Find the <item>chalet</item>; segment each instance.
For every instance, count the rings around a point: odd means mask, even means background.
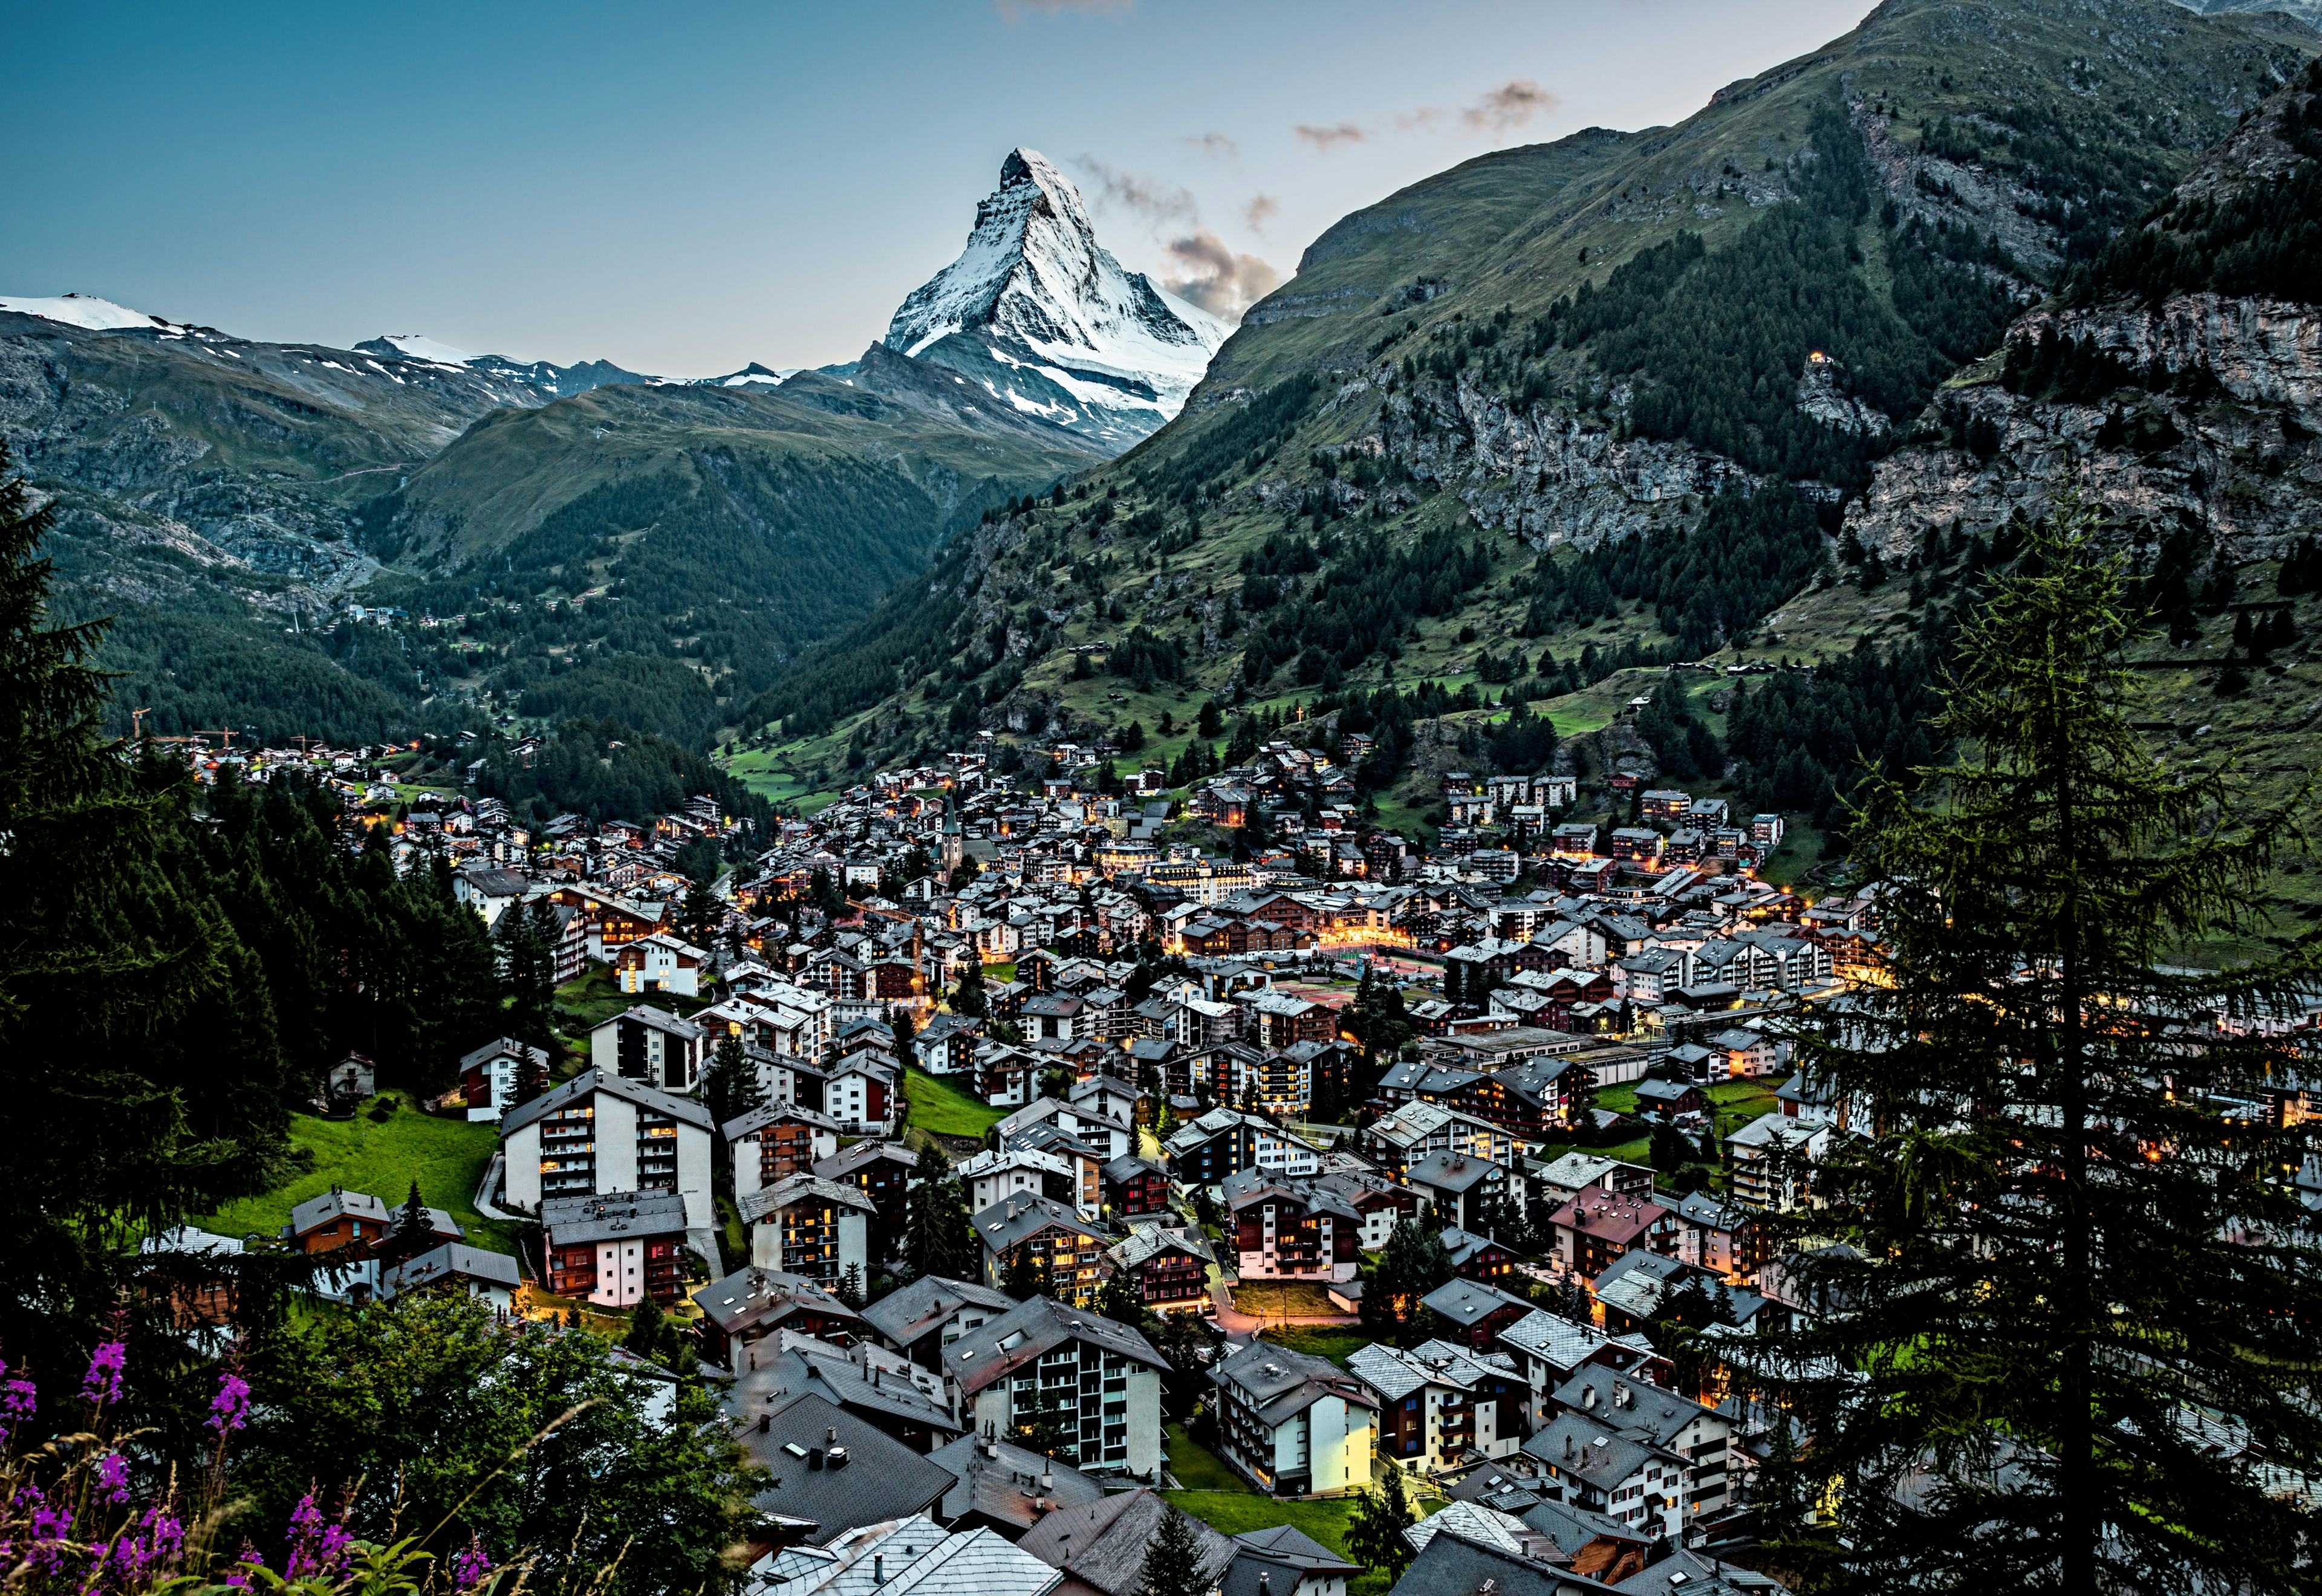
[[[755,1366],[762,1341],[784,1330],[820,1338],[854,1335],[861,1330],[864,1318],[816,1281],[752,1266],[696,1290],[691,1299],[703,1314],[700,1327],[706,1358],[737,1374]]]
[[[1675,1256],[1678,1245],[1678,1224],[1673,1212],[1649,1195],[1614,1191],[1591,1184],[1554,1211],[1549,1221],[1557,1263],[1566,1271],[1592,1280],[1626,1252],[1639,1247]]]
[[[591,1065],[599,1072],[646,1084],[668,1092],[690,1093],[695,1090],[707,1062],[708,1039],[703,1028],[663,1008],[640,1004],[598,1025],[590,1032]]]
[[[1501,1331],[1528,1317],[1534,1310],[1530,1303],[1483,1282],[1454,1278],[1422,1300],[1440,1338],[1478,1353],[1494,1351]]]
[[[1440,1235],[1457,1276],[1464,1280],[1486,1282],[1510,1278],[1515,1272],[1516,1257],[1513,1251],[1495,1239],[1449,1226]]]
[[[1221,1184],[1241,1278],[1300,1278],[1343,1281],[1354,1279],[1358,1272],[1365,1216],[1336,1192],[1312,1181],[1277,1177],[1256,1167],[1235,1172]]]
[[[1125,1220],[1138,1216],[1167,1213],[1171,1203],[1172,1183],[1166,1167],[1129,1154],[1106,1163],[1102,1172],[1105,1211],[1116,1220]]]
[[[943,1372],[958,1388],[964,1418],[974,1433],[1021,1437],[1042,1426],[1068,1438],[1057,1454],[1080,1469],[1155,1477],[1162,1461],[1160,1381],[1170,1366],[1138,1330],[1049,1297],[1037,1297],[963,1335],[943,1351]]]
[[[1215,1388],[1220,1454],[1228,1464],[1263,1491],[1284,1496],[1352,1493],[1369,1485],[1378,1415],[1377,1400],[1359,1379],[1324,1359],[1257,1340],[1220,1362],[1209,1373]]]
[[[1495,1212],[1513,1218],[1514,1208],[1522,1203],[1522,1188],[1512,1181],[1508,1166],[1488,1159],[1458,1154],[1440,1153],[1430,1155],[1404,1171],[1404,1182],[1427,1199],[1440,1221],[1463,1228],[1483,1225]]]
[[[751,1258],[754,1267],[797,1275],[831,1287],[839,1283],[852,1268],[859,1283],[865,1276],[870,1262],[868,1236],[872,1204],[857,1187],[809,1174],[795,1174],[737,1199],[736,1208],[751,1236]]]
[[[872,1206],[868,1241],[873,1261],[882,1261],[896,1255],[904,1229],[910,1185],[918,1156],[899,1143],[865,1140],[818,1160],[811,1171],[817,1177],[856,1187]]]
[[[926,1369],[940,1370],[943,1350],[960,1336],[1014,1309],[1019,1304],[1001,1291],[976,1282],[924,1275],[871,1303],[861,1314],[864,1324],[886,1345]]]
[[[736,1411],[778,1409],[792,1398],[809,1392],[918,1455],[927,1455],[961,1436],[963,1428],[937,1376],[917,1369],[907,1358],[864,1342],[847,1348],[804,1336],[782,1336],[779,1350],[761,1349],[757,1367],[738,1376],[728,1398]]]
[[[548,1199],[590,1194],[669,1192],[681,1197],[692,1228],[706,1231],[713,1225],[711,1197],[714,1131],[708,1111],[697,1102],[663,1092],[635,1081],[590,1069],[539,1098],[507,1112],[500,1121],[506,1205],[526,1213],[538,1213]]]
[[[1554,1392],[1582,1368],[1602,1368],[1658,1379],[1665,1377],[1668,1364],[1643,1336],[1612,1334],[1592,1324],[1578,1322],[1542,1309],[1537,1309],[1500,1331],[1497,1345],[1515,1360],[1530,1388],[1531,1407],[1525,1427],[1537,1431],[1554,1412]]]
[[[1682,1116],[1697,1116],[1705,1112],[1707,1100],[1699,1086],[1690,1081],[1648,1080],[1636,1082],[1634,1089],[1639,1117],[1651,1122],[1668,1123]]]
[[[545,1090],[550,1078],[550,1056],[544,1049],[526,1045],[512,1038],[501,1037],[468,1053],[459,1061],[462,1097],[469,1121],[497,1122],[506,1110],[515,1105],[519,1081],[529,1063],[539,1090]]]
[[[1295,1140],[1258,1117],[1220,1108],[1177,1129],[1164,1145],[1172,1175],[1180,1183],[1211,1185],[1240,1170],[1257,1168],[1280,1176],[1312,1175],[1320,1170],[1315,1150]]]
[[[1156,1312],[1184,1309],[1205,1309],[1211,1303],[1209,1272],[1214,1261],[1209,1245],[1196,1227],[1175,1227],[1156,1220],[1131,1226],[1129,1236],[1105,1251],[1109,1276],[1126,1276],[1136,1282],[1140,1300]]]
[[[515,1296],[523,1282],[517,1257],[455,1243],[448,1243],[382,1269],[376,1290],[377,1299],[386,1302],[406,1293],[426,1290],[462,1292],[480,1299],[503,1316],[513,1310]]]
[[[1102,1287],[1103,1254],[1109,1239],[1080,1218],[1072,1208],[1046,1198],[1025,1194],[1006,1199],[975,1214],[972,1223],[983,1251],[984,1283],[997,1290],[1007,1282],[1011,1264],[1031,1269],[1046,1283],[1047,1292],[1092,1309]]]
[[[810,1172],[815,1163],[837,1153],[839,1131],[836,1122],[815,1110],[775,1101],[727,1123],[720,1132],[730,1151],[734,1192],[739,1198],[795,1174]]]
[[[1643,1488],[1624,1495],[1606,1479],[1589,1480],[1582,1502],[1650,1529],[1654,1521],[1655,1494],[1660,1497],[1662,1532],[1674,1536],[1682,1526],[1729,1506],[1728,1474],[1734,1423],[1727,1416],[1633,1375],[1597,1368],[1577,1372],[1552,1395],[1563,1416],[1523,1449],[1546,1465],[1551,1478],[1586,1476],[1590,1471],[1572,1465],[1602,1436],[1610,1443],[1595,1449],[1611,1453],[1625,1444],[1662,1463],[1660,1490],[1653,1490],[1650,1464],[1635,1472],[1644,1475]],[[1600,1491],[1603,1500],[1586,1500]]]
[[[1408,1350],[1374,1343],[1358,1348],[1347,1361],[1348,1372],[1360,1381],[1378,1405],[1377,1444],[1379,1455],[1417,1473],[1440,1473],[1458,1466],[1473,1453],[1488,1458],[1513,1455],[1522,1439],[1526,1395],[1522,1377],[1505,1354],[1482,1353],[1446,1341],[1431,1340]]]
[[[540,1204],[546,1287],[552,1293],[617,1309],[632,1308],[648,1297],[666,1307],[681,1294],[688,1218],[686,1201],[675,1192],[632,1190],[544,1198]]]

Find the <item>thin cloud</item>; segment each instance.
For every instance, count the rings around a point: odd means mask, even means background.
[[[1398,132],[1432,132],[1446,114],[1439,107],[1423,106],[1395,116],[1395,126]]]
[[[1358,143],[1366,141],[1370,135],[1367,130],[1349,122],[1328,127],[1297,124],[1294,130],[1298,137],[1312,145],[1319,150],[1328,152],[1342,143]]]
[[[1279,202],[1271,196],[1260,193],[1248,201],[1243,211],[1244,219],[1252,231],[1263,233],[1266,223],[1279,215],[1281,208]]]
[[[1239,143],[1229,135],[1213,132],[1184,137],[1182,141],[1203,153],[1235,158],[1239,156]]]
[[[1557,96],[1530,79],[1512,80],[1491,90],[1476,105],[1461,112],[1461,121],[1472,130],[1505,132],[1528,123],[1535,116],[1552,114],[1560,103]]]
[[[1236,253],[1210,231],[1197,228],[1191,235],[1175,239],[1167,248],[1179,270],[1165,278],[1166,288],[1224,321],[1239,322],[1248,308],[1282,282],[1281,274],[1263,259],[1246,253]]]
[[[1095,197],[1100,206],[1114,206],[1133,212],[1157,224],[1190,225],[1198,222],[1198,208],[1192,194],[1186,189],[1120,170],[1093,156],[1083,154],[1074,163],[1092,174],[1095,180]]]
[[[1012,25],[1021,23],[1029,16],[1051,16],[1068,14],[1120,16],[1133,9],[1135,0],[993,0],[994,9],[1003,21]]]

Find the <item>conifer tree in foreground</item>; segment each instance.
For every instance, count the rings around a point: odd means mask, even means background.
[[[940,1147],[931,1139],[922,1143],[907,1192],[904,1249],[907,1264],[915,1274],[964,1279],[977,1266],[977,1245],[964,1194]]]
[[[1918,794],[1875,779],[1858,822],[1861,857],[1884,888],[1882,979],[1802,1037],[1802,1062],[1846,1105],[1840,1150],[1816,1175],[1823,1210],[1802,1220],[1809,1249],[1783,1265],[1792,1290],[1825,1310],[1745,1359],[1801,1428],[1752,1489],[1780,1559],[1815,1590],[2093,1592],[2311,1589],[2310,1523],[2292,1489],[2322,1473],[2322,1425],[2310,1390],[2322,1345],[2322,1283],[2313,1231],[2285,1186],[2304,1144],[2246,1106],[2299,1066],[2299,1051],[2261,1024],[2314,969],[2308,944],[2215,972],[2188,968],[2201,945],[2263,946],[2263,895],[2290,830],[2286,809],[2258,809],[2226,771],[2163,767],[2132,730],[2125,649],[2139,629],[2122,557],[2103,552],[2091,517],[2068,499],[1966,630],[1937,729],[1959,749],[1957,763],[1920,771]]]
[[[6,1180],[0,1181],[0,1342],[11,1364],[67,1361],[90,1325],[117,1301],[113,1265],[140,1232],[272,1185],[287,1168],[284,1062],[262,971],[221,912],[189,833],[183,773],[130,762],[104,731],[109,681],[92,661],[104,624],[50,625],[50,566],[38,552],[49,512],[33,510],[0,444],[0,891],[9,908],[0,944],[0,1092],[10,1132]]]
[[[1152,1542],[1147,1546],[1140,1572],[1138,1596],[1206,1596],[1213,1582],[1206,1577],[1199,1536],[1190,1517],[1174,1504],[1165,1505]]]

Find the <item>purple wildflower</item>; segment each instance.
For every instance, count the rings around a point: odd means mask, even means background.
[[[323,1516],[311,1491],[301,1498],[289,1520],[288,1554],[284,1571],[287,1577],[295,1581],[319,1573],[320,1565],[315,1555],[316,1542],[324,1526]]]
[[[0,1390],[0,1444],[5,1444],[17,1424],[30,1418],[37,1409],[38,1391],[33,1382],[25,1379],[10,1379]]]
[[[222,1436],[243,1427],[251,1400],[251,1386],[238,1373],[229,1371],[222,1375],[219,1389],[211,1404],[206,1425]]]
[[[453,1558],[451,1571],[454,1588],[463,1591],[471,1590],[480,1585],[492,1573],[494,1566],[479,1537],[471,1535],[471,1543]]]
[[[116,1341],[100,1344],[93,1353],[81,1392],[83,1398],[101,1406],[117,1400],[121,1394],[123,1374],[125,1363],[125,1344]]]
[[[126,1502],[129,1497],[126,1460],[117,1453],[108,1453],[98,1464],[96,1472],[98,1483],[106,1501],[117,1505]]]

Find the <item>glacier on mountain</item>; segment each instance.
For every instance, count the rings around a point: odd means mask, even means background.
[[[882,341],[890,350],[963,373],[1018,408],[1124,450],[1177,414],[1230,330],[1214,318],[1125,269],[1099,243],[1080,193],[1044,156],[1020,146],[1005,157],[997,190],[980,203],[969,240],[958,259],[904,300]]]

